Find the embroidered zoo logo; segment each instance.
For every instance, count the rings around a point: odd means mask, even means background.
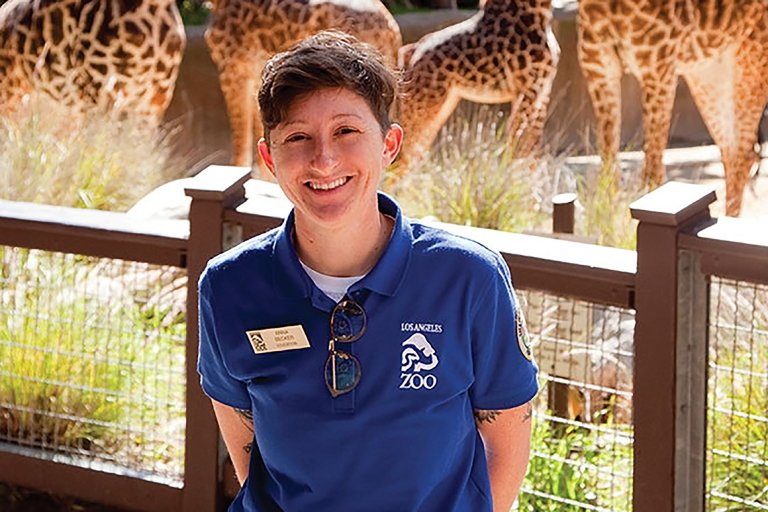
[[[437,377],[431,373],[426,373],[437,367],[439,360],[435,350],[422,333],[415,333],[402,343],[403,349],[401,355],[401,380],[400,389],[433,389],[437,384]]]
[[[269,350],[261,334],[257,332],[247,332],[250,341],[255,352],[265,352]]]

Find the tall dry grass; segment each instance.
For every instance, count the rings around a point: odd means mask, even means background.
[[[464,106],[463,115],[454,115],[442,130],[430,154],[400,179],[388,176],[384,183],[384,189],[399,199],[406,214],[416,217],[431,217],[443,222],[507,231],[547,233],[551,231],[552,198],[559,193],[574,192],[578,197],[576,208],[576,235],[598,244],[631,249],[635,248],[636,224],[631,218],[628,205],[645,193],[638,169],[619,170],[619,165],[575,162],[571,158],[573,149],[553,150],[559,147],[557,136],[545,142],[541,152],[535,157],[519,154],[517,147],[526,147],[525,141],[512,140],[506,133],[507,113],[492,105]]]
[[[141,197],[164,182],[185,175],[184,162],[173,155],[173,146],[178,130],[171,124],[155,130],[136,120],[118,119],[103,113],[90,113],[83,116],[74,115],[65,108],[41,97],[33,97],[12,114],[0,119],[0,199],[119,211],[125,210]]]

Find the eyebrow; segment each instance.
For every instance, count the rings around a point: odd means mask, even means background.
[[[361,121],[364,119],[361,116],[355,113],[340,113],[333,116],[330,120],[337,120],[341,118],[354,118]],[[296,120],[292,121],[289,121],[281,123],[283,128],[292,126],[293,125],[297,125],[305,124],[305,121],[301,120]]]

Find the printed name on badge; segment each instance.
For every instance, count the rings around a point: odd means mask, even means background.
[[[301,325],[295,325],[269,329],[246,331],[248,339],[255,353],[260,354],[308,348],[310,347],[309,341]]]

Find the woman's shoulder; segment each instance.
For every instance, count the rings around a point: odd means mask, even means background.
[[[415,255],[427,258],[439,258],[445,260],[452,260],[459,264],[496,270],[503,264],[503,259],[498,251],[489,247],[481,242],[463,235],[451,232],[438,225],[416,221],[411,221],[414,242],[413,246]]]
[[[224,274],[228,274],[242,268],[249,268],[247,269],[259,268],[261,261],[272,257],[276,240],[280,234],[280,227],[267,232],[244,241],[225,251],[215,256],[209,260],[204,271],[205,276]]]

